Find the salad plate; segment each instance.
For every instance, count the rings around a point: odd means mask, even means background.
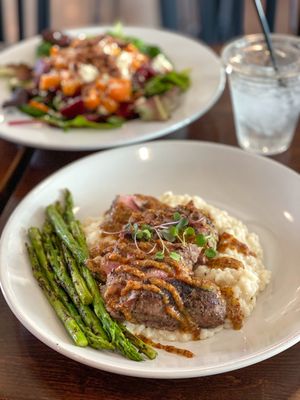
[[[35,336],[51,348],[78,362],[106,371],[138,377],[175,379],[217,374],[254,364],[277,354],[300,341],[300,284],[298,254],[298,241],[300,226],[300,177],[295,172],[271,160],[246,153],[238,149],[229,146],[189,141],[160,141],[126,147],[93,154],[65,167],[42,182],[26,196],[12,214],[2,234],[0,246],[0,278],[2,291],[9,306],[21,323]],[[169,190],[176,194],[198,195],[210,203],[225,210],[242,221],[253,231],[259,235],[264,252],[265,264],[272,273],[270,283],[258,298],[255,309],[240,330],[224,329],[209,339],[182,343],[174,342],[170,344],[192,351],[195,357],[187,358],[159,350],[156,360],[140,362],[130,361],[115,353],[77,347],[73,344],[45,298],[33,277],[25,249],[26,231],[31,225],[40,226],[43,220],[45,206],[59,198],[66,186],[72,191],[78,212],[78,217],[81,221],[90,216],[97,217],[107,209],[117,194],[141,193],[157,196]],[[176,162],[170,163],[170,155]]]
[[[94,150],[130,144],[156,138],[165,135],[183,127],[204,114],[218,99],[224,88],[225,78],[219,58],[208,47],[196,40],[174,33],[163,30],[134,27],[125,27],[124,34],[143,40],[146,44],[158,45],[171,61],[177,71],[189,70],[191,82],[190,88],[183,93],[179,107],[174,110],[170,118],[164,121],[145,121],[138,119],[124,122],[121,127],[107,130],[103,129],[74,128],[64,131],[36,121],[32,124],[12,124],[12,121],[24,120],[24,114],[15,109],[1,109],[0,116],[0,137],[10,141],[34,147],[41,148],[63,150]],[[25,63],[32,66],[36,58],[36,50],[41,37],[34,37],[12,46],[1,53],[1,64],[6,65],[13,63]],[[66,31],[70,35],[76,37],[80,35],[92,36],[109,31],[110,27],[92,27]],[[0,85],[0,103],[2,104],[11,97],[7,82],[1,78]]]

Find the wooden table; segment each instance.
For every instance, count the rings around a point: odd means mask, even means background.
[[[0,294],[0,400],[33,399],[70,399],[74,400],[85,399],[172,399],[231,400],[240,399],[293,400],[300,399],[300,343],[286,351],[264,362],[239,370],[216,376],[200,378],[176,380],[159,380],[141,379],[116,375],[100,371],[77,363],[55,352],[43,344],[28,332],[13,315]],[[0,220],[0,232],[15,207],[34,186],[51,173],[72,161],[80,158],[89,153],[75,152],[60,152],[28,149],[0,140],[0,206],[3,210]],[[203,117],[184,130],[169,135],[168,139],[194,139],[236,145],[230,100],[227,89],[219,102]],[[300,173],[300,126],[298,126],[297,133],[290,149],[284,153],[275,157],[276,160]]]

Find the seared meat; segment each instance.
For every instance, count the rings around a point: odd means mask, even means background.
[[[218,234],[209,216],[197,209],[192,202],[184,206],[171,207],[150,196],[135,195],[133,196],[118,196],[106,214],[101,226],[103,238],[102,242],[92,250],[88,266],[104,284],[102,290],[106,306],[111,315],[121,321],[125,320],[155,328],[166,329],[172,331],[177,329],[193,332],[197,338],[200,328],[213,328],[223,323],[226,315],[226,304],[219,289],[215,284],[195,278],[193,271],[196,265],[208,263],[207,254],[213,254],[218,238]]]
[[[200,288],[177,281],[172,281],[173,284],[179,291],[190,316],[197,326],[204,328],[213,328],[221,325],[224,321],[226,313],[226,305],[225,301],[221,295],[221,292],[217,288],[213,286],[209,289]]]
[[[162,277],[156,276],[155,269],[148,270],[140,276],[134,275],[134,268],[124,266],[120,266],[109,275],[106,285],[103,288],[103,295],[109,312],[116,318],[122,320],[126,319],[135,323],[140,323],[155,328],[171,330],[181,329],[185,330],[189,328],[195,329],[200,328],[211,328],[216,327],[223,323],[226,315],[226,304],[218,288],[214,284],[197,280],[191,280],[187,283],[176,279],[170,279],[162,274]],[[166,299],[167,305],[170,309],[166,311]]]
[[[120,229],[129,222],[134,223],[142,222],[144,224],[150,224],[155,226],[161,224],[171,221],[175,212],[179,213],[183,216],[187,217],[190,226],[205,234],[210,234],[214,237],[218,237],[216,230],[212,223],[211,219],[206,215],[195,207],[192,202],[191,202],[184,206],[180,205],[175,208],[173,208],[161,202],[157,199],[151,196],[137,195],[131,196],[125,195],[127,196],[117,196],[111,207],[105,215],[105,219],[102,225],[102,229],[109,231]]]

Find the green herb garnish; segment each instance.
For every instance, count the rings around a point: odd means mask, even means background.
[[[172,243],[176,240],[176,238],[178,235],[178,231],[177,227],[173,226],[172,226],[167,229],[165,229],[161,232],[164,239]]]
[[[194,228],[193,228],[189,226],[184,230],[183,236],[185,236],[190,237],[195,235],[195,232]]]
[[[196,244],[200,247],[204,247],[207,242],[207,241],[206,237],[202,234],[197,234],[195,240]]]
[[[148,96],[152,96],[162,94],[166,92],[174,87],[179,87],[183,91],[187,90],[190,86],[190,82],[189,71],[176,72],[175,70],[170,72],[163,75],[157,75],[147,81],[145,85],[145,94]]]
[[[155,258],[156,260],[160,260],[160,261],[164,259],[164,253],[161,251],[160,251],[155,254]]]
[[[150,240],[152,238],[152,234],[150,230],[148,229],[143,229],[142,231],[143,235],[143,239],[146,240]]]
[[[177,261],[177,262],[181,260],[181,255],[179,253],[175,252],[170,252],[169,257],[176,261]]]
[[[181,214],[179,212],[175,212],[173,215],[173,220],[175,221],[179,221],[181,217]]]
[[[216,250],[215,250],[212,248],[207,248],[204,253],[206,257],[210,259],[214,258],[217,254]]]
[[[176,226],[176,227],[178,230],[179,231],[183,230],[188,224],[189,220],[188,222],[188,218],[184,217],[182,217],[179,221],[177,225]]]
[[[51,43],[46,41],[42,41],[38,46],[36,50],[36,53],[37,57],[48,57],[50,54],[50,52],[52,45]]]

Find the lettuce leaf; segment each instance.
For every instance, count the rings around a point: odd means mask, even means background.
[[[161,75],[157,75],[147,81],[145,85],[145,96],[151,96],[161,94],[166,92],[174,87],[179,87],[183,91],[187,90],[190,85],[190,80],[189,71],[185,70],[181,72],[172,71],[168,73]]]
[[[36,50],[36,53],[37,57],[41,58],[42,57],[46,57],[50,55],[50,50],[52,46],[53,45],[49,42],[45,41],[41,41],[41,42],[38,46]]]

